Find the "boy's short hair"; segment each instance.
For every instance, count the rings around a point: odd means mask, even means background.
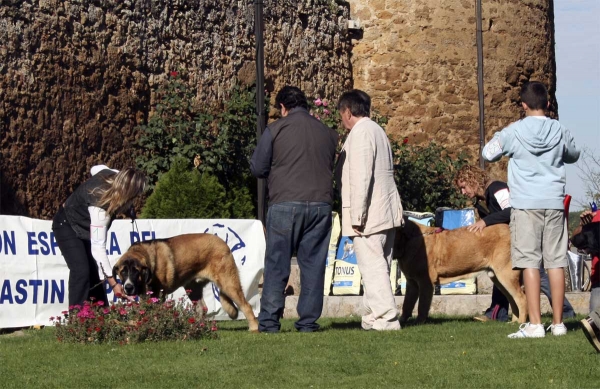
[[[308,104],[307,99],[305,95],[298,87],[292,86],[285,86],[276,94],[275,104],[278,109],[281,108],[280,104],[284,106],[288,111],[296,107],[301,107],[308,110]]]
[[[520,95],[521,101],[527,105],[530,109],[535,110],[546,109],[548,105],[548,93],[547,89],[543,83],[535,81],[524,83],[521,89]]]
[[[350,91],[343,93],[339,100],[337,107],[338,111],[342,112],[349,108],[352,115],[356,117],[370,117],[371,100],[368,94],[363,91],[356,89]]]
[[[488,173],[476,166],[472,165],[464,165],[456,174],[453,182],[456,187],[460,189],[459,182],[462,182],[467,185],[473,188],[477,188],[481,189],[485,188],[486,184],[490,179]]]

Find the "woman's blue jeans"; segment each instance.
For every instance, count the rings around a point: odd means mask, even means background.
[[[284,202],[271,205],[268,210],[266,224],[267,235],[263,287],[261,299],[261,307],[258,319],[260,332],[278,332],[281,325],[279,321],[283,314],[285,302],[285,288],[288,282],[292,257],[295,252],[300,271],[301,290],[297,306],[299,318],[294,325],[299,331],[310,332],[317,330],[320,326],[315,322],[320,318],[323,306],[323,299],[325,266],[332,225],[332,208],[330,204],[321,202]]]

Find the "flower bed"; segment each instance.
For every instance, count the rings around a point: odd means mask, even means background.
[[[155,297],[149,296],[136,302],[130,302],[112,305],[108,307],[101,301],[85,302],[83,306],[76,305],[71,307],[60,316],[49,318],[55,324],[57,341],[71,343],[116,343],[125,344],[149,341],[180,340],[190,340],[204,338],[216,338],[217,334],[216,322],[207,320],[204,314],[199,315],[196,302],[185,304],[184,299],[163,301]]]

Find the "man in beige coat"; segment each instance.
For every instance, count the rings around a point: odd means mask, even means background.
[[[389,141],[383,129],[369,118],[371,101],[369,96],[361,90],[353,90],[342,94],[338,106],[343,124],[350,131],[338,160],[336,175],[338,185],[342,195],[342,235],[353,237],[355,251],[364,286],[364,302],[366,313],[362,318],[362,328],[368,330],[399,330],[398,312],[390,282],[390,271],[396,227],[403,224],[401,200],[394,181],[393,172],[393,157]]]

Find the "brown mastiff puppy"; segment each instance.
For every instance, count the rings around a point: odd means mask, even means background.
[[[452,282],[473,275],[486,269],[492,280],[508,298],[513,312],[513,321],[525,322],[527,317],[526,298],[520,286],[520,271],[512,269],[510,249],[510,231],[508,225],[503,224],[488,226],[480,233],[469,232],[464,228],[449,230],[442,230],[425,226],[405,218],[405,224],[397,230],[393,255],[399,260],[400,269],[407,279],[406,291],[400,321],[405,322],[411,317],[415,304],[419,300],[417,322],[423,322],[427,318],[432,301],[435,284]]]
[[[237,318],[238,310],[233,302],[240,308],[249,322],[249,329],[254,332],[258,331],[258,323],[254,314],[242,291],[238,271],[232,254],[226,243],[215,235],[201,233],[181,235],[166,239],[159,239],[135,243],[119,259],[113,269],[113,275],[118,275],[122,282],[126,295],[145,295],[147,291],[152,291],[155,296],[170,294],[180,287],[191,290],[190,299],[199,301],[202,309],[205,305],[202,296],[202,290],[208,282],[214,282],[220,291],[220,301],[223,308],[232,319]]]

